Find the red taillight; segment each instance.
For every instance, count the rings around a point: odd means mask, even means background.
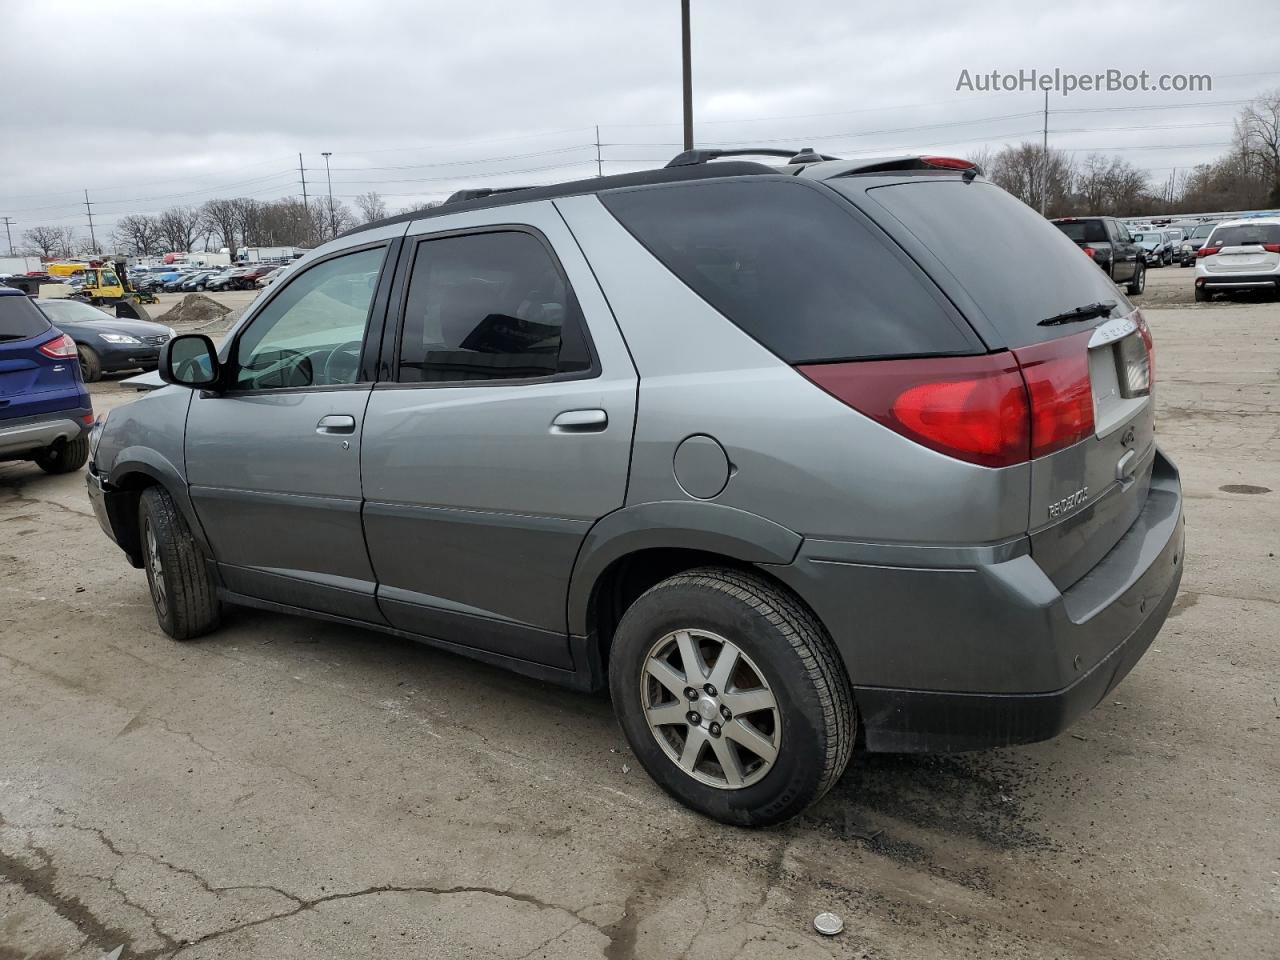
[[[1197,258],[1204,258],[1215,254],[1219,252],[1219,250],[1215,248],[1210,248],[1206,246],[1202,246],[1197,252]]]
[[[68,335],[63,334],[59,337],[43,344],[38,348],[41,353],[53,359],[69,359],[77,356],[77,351],[75,343]]]
[[[1154,341],[1149,326],[1140,310],[1137,310],[1134,317],[1137,328],[1146,348],[1148,367],[1148,391],[1153,390],[1155,381],[1154,356]]]
[[[1262,245],[1264,250],[1267,252],[1280,254],[1280,243],[1266,243]]]
[[[1089,331],[1027,347],[983,356],[874,361],[804,365],[797,369],[822,389],[872,419],[921,444],[949,456],[988,467],[1009,466],[1056,451],[1084,439],[1094,431],[1093,399],[1088,366]]]
[[[91,412],[81,416],[81,422],[87,426],[93,426],[95,423],[95,415]]]
[[[924,156],[919,158],[922,163],[928,166],[949,169],[972,169],[976,164],[964,159],[949,157]]]
[[[1017,349],[1013,353],[1019,364],[1030,397],[1031,419],[1031,458],[1039,457],[1071,445],[1090,435],[1094,429],[1094,409],[1088,363],[1088,345],[1092,329],[1078,334]]]
[[[1029,416],[1026,391],[1015,358],[1007,352],[987,356],[875,361],[801,366],[799,371],[833,396],[880,423],[936,451],[984,466],[1005,466],[1027,460],[1029,447]]]
[[[1083,246],[1082,250],[1085,255],[1094,259],[1096,251],[1092,248],[1088,246]]]

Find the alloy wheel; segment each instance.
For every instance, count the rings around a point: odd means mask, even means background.
[[[146,553],[146,560],[149,576],[152,597],[158,611],[163,615],[167,613],[167,598],[163,576],[163,565],[157,540],[152,524],[148,521],[145,525]]]
[[[660,747],[685,773],[703,784],[722,789],[740,789],[756,783],[766,775],[776,762],[782,741],[779,706],[763,672],[738,646],[721,635],[692,628],[673,631],[658,639],[644,659],[641,676],[641,704],[648,725]]]

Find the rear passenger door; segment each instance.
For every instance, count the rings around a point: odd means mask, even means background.
[[[1142,255],[1141,248],[1134,240],[1127,228],[1122,222],[1113,220],[1108,225],[1111,231],[1114,261],[1113,272],[1113,281],[1132,280],[1138,269],[1139,260]]]
[[[378,585],[378,603],[388,621],[401,629],[538,663],[570,668],[566,620],[567,587],[579,545],[595,520],[624,505],[637,390],[636,373],[609,308],[573,238],[550,201],[417,221],[409,230],[397,275],[398,319],[383,347],[384,380],[375,385],[366,416],[362,450],[365,534]]]

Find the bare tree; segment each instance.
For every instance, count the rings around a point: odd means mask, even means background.
[[[1071,208],[1075,213],[1120,216],[1144,212],[1157,205],[1157,199],[1150,194],[1149,174],[1119,157],[1111,157],[1094,152],[1083,159],[1075,174],[1075,192]],[[1166,185],[1165,194],[1173,187]]]
[[[46,259],[58,255],[62,237],[60,228],[48,226],[37,226],[25,231],[22,235],[23,242],[31,253]]]
[[[159,226],[164,244],[173,252],[189,252],[199,232],[201,221],[201,211],[195,208],[178,206],[165,210],[158,217]]]
[[[231,199],[215,199],[206,202],[201,209],[204,224],[211,234],[217,234],[223,245],[227,247],[233,261],[236,259],[236,231],[239,220],[239,210],[237,202]]]
[[[1273,186],[1273,191],[1280,191],[1280,88],[1263,94],[1243,109],[1236,123],[1236,137],[1241,151],[1260,163]]]
[[[265,204],[251,198],[243,197],[233,200],[236,224],[243,242],[245,246],[254,245],[263,245],[264,212]]]
[[[58,229],[59,238],[56,255],[65,258],[69,258],[73,256],[77,247],[78,236],[74,227],[64,226]],[[89,247],[94,246],[90,242]],[[89,249],[89,253],[95,252]]]
[[[992,181],[1034,209],[1044,209],[1048,216],[1058,215],[1068,208],[1073,175],[1073,166],[1067,152],[1051,147],[1046,153],[1040,144],[1025,142],[1019,145],[1004,147],[992,160],[989,175]]]
[[[366,223],[381,219],[387,216],[387,207],[381,195],[373,191],[355,197],[356,209],[363,222]]]
[[[113,241],[123,252],[147,256],[159,251],[162,240],[162,232],[158,218],[139,214],[133,214],[120,218],[113,231]]]

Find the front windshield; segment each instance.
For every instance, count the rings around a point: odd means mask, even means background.
[[[1161,234],[1155,233],[1141,233],[1136,236],[1137,242],[1162,242],[1164,238]]]
[[[1192,235],[1193,239],[1199,238],[1200,239],[1207,238],[1214,228],[1215,224],[1203,224],[1195,229]]]

